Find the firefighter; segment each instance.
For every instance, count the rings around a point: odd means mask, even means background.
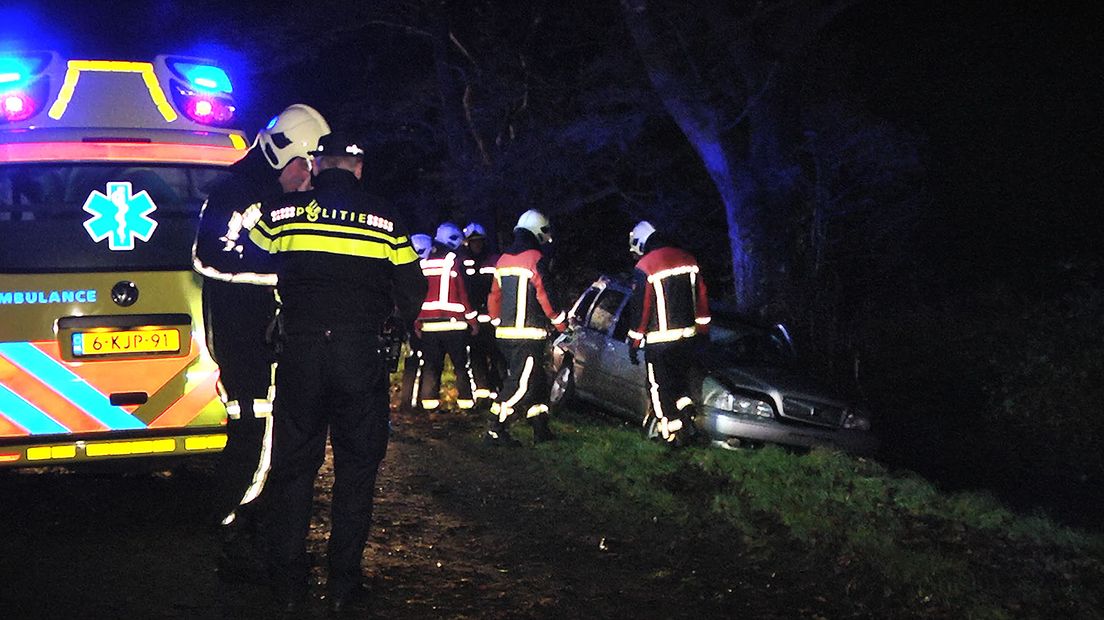
[[[540,211],[530,210],[521,215],[514,229],[514,241],[497,260],[492,288],[488,300],[488,313],[495,328],[496,342],[506,362],[507,372],[498,398],[490,410],[495,417],[484,440],[491,445],[519,445],[508,433],[508,426],[514,414],[519,411],[532,425],[535,443],[553,439],[548,420],[548,391],[544,377],[545,341],[552,328],[562,333],[566,326],[566,314],[559,309],[551,292],[546,258],[542,250],[548,249],[552,241],[552,232],[549,220]]]
[[[208,350],[220,369],[218,392],[227,410],[227,442],[219,464],[220,479],[213,506],[223,527],[223,554],[220,558],[220,576],[237,581],[242,571],[259,568],[250,559],[262,503],[259,498],[268,472],[271,445],[273,354],[266,342],[266,330],[274,317],[276,276],[270,257],[246,241],[241,218],[249,205],[301,188],[310,178],[309,151],[315,148],[320,137],[331,130],[323,117],[311,107],[298,103],[285,109],[260,131],[244,157],[229,168],[233,175],[212,190],[202,210],[197,236],[193,248],[193,268],[202,275],[202,305]]]
[[[487,301],[494,279],[494,270],[499,256],[488,250],[485,228],[477,222],[472,222],[463,228],[465,238],[464,247],[465,251],[463,263],[468,283],[469,298],[478,312],[477,318],[480,328],[470,339],[472,375],[476,385],[475,396],[477,401],[493,402],[497,398],[501,383],[501,358],[495,343],[494,333],[489,324],[490,320],[487,309]]]
[[[470,303],[460,257],[456,254],[463,241],[463,232],[455,223],[445,222],[438,227],[429,256],[420,263],[428,284],[428,291],[416,323],[415,329],[421,352],[421,374],[418,390],[419,403],[423,411],[436,411],[440,406],[439,394],[444,358],[448,354],[454,369],[458,393],[457,404],[462,411],[471,409],[475,406],[474,387],[469,360],[469,332],[477,329],[477,312]]]
[[[644,348],[650,398],[659,438],[675,446],[691,443],[696,433],[693,424],[693,403],[690,396],[688,371],[695,357],[697,336],[707,334],[710,318],[706,287],[696,259],[689,253],[672,245],[648,221],[641,221],[630,232],[630,251],[639,258],[634,271],[634,288],[629,308],[629,357],[632,364],[639,365],[639,349]]]
[[[418,391],[422,373],[422,362],[423,356],[420,345],[419,339],[416,334],[411,333],[408,339],[404,360],[398,407],[399,411],[411,412],[418,408]],[[432,248],[433,238],[427,234],[417,233],[410,236],[412,246],[420,260],[427,259]]]
[[[363,191],[358,181],[363,168],[363,148],[346,136],[333,132],[321,140],[316,151],[314,190],[296,193],[251,209],[246,218],[252,242],[276,256],[283,339],[276,379],[275,445],[272,475],[273,494],[272,565],[277,593],[290,613],[305,602],[310,568],[306,544],[312,513],[315,477],[325,457],[328,434],[332,446],[335,471],[330,535],[327,548],[328,572],[327,590],[331,610],[340,614],[352,598],[363,592],[361,564],[372,515],[373,495],[378,468],[387,448],[389,430],[388,367],[380,352],[380,330],[395,312],[402,328],[410,330],[427,288],[405,227],[393,208]]]

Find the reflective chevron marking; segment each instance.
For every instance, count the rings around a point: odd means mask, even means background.
[[[18,367],[40,379],[58,393],[112,430],[134,430],[146,428],[145,424],[120,407],[111,405],[109,399],[59,362],[27,342],[0,343],[0,354]]]
[[[27,432],[33,435],[67,433],[68,429],[58,423],[47,415],[28,403],[22,397],[0,384],[0,411],[11,421],[21,427]]]

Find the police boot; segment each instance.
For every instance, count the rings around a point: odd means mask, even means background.
[[[537,444],[554,440],[555,437],[550,428],[549,423],[549,417],[545,412],[529,420],[533,430],[534,443]]]

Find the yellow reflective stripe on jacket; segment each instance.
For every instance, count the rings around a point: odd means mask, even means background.
[[[548,333],[545,329],[531,327],[496,327],[496,337],[502,339],[543,339],[547,337]]]
[[[446,321],[426,321],[422,322],[420,328],[422,332],[433,332],[456,331],[466,330],[469,326],[466,322],[450,320]]]
[[[396,237],[376,230],[338,224],[331,224],[320,222],[290,222],[269,226],[264,220],[256,221],[256,228],[259,228],[269,236],[273,237],[291,232],[328,232],[347,235],[370,237],[376,238],[397,246],[404,244],[409,244],[409,239],[405,236]]]
[[[373,238],[360,238],[338,237],[321,234],[311,234],[312,226],[295,225],[301,232],[287,233],[285,227],[281,227],[279,236],[264,233],[264,225],[260,224],[250,232],[250,239],[260,247],[270,253],[293,251],[312,251],[343,255],[385,259],[396,265],[402,265],[415,262],[419,259],[412,247],[407,244],[396,248],[389,242]],[[366,234],[362,237],[388,237],[374,231],[359,231]]]

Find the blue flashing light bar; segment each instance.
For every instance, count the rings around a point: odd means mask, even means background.
[[[183,76],[191,85],[199,90],[210,92],[232,93],[232,87],[229,77],[221,68],[209,65],[202,65],[191,63],[177,62],[173,64],[173,69]]]

